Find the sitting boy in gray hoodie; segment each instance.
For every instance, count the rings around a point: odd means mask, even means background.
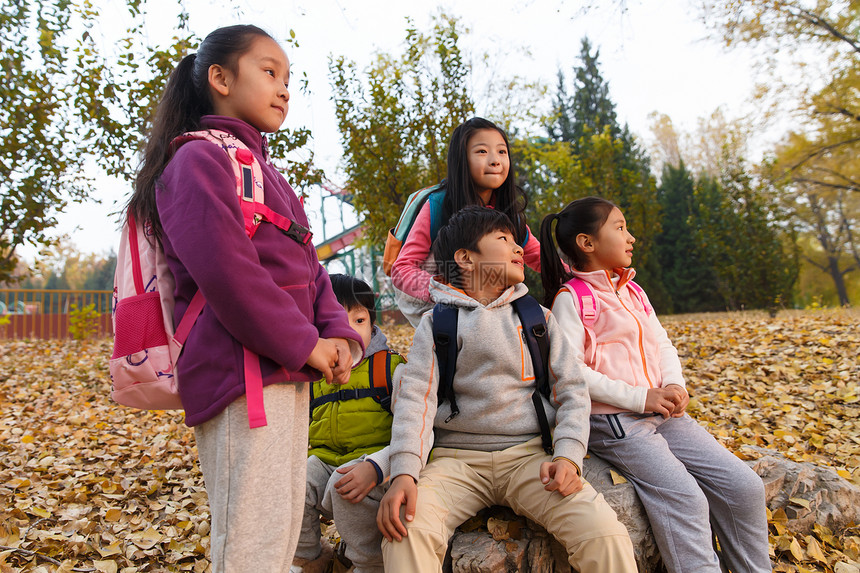
[[[550,427],[554,427],[552,457],[543,450],[538,419],[532,397],[535,387],[532,359],[521,334],[522,324],[511,302],[526,295],[522,248],[516,243],[513,225],[505,214],[487,207],[467,207],[455,214],[439,232],[432,248],[442,280],[431,280],[430,291],[433,301],[458,308],[457,344],[459,348],[452,385],[460,413],[453,416],[450,401],[438,402],[439,371],[434,346],[432,310],[424,314],[415,332],[408,362],[398,373],[390,455],[392,482],[380,505],[376,520],[384,538],[382,546],[386,571],[439,572],[454,529],[483,508],[493,505],[505,505],[544,527],[566,547],[570,565],[580,572],[636,572],[636,564],[628,533],[604,498],[579,477],[588,440],[590,403],[587,387],[565,338],[551,313],[544,308],[549,344],[548,372],[552,400],[541,397]]]

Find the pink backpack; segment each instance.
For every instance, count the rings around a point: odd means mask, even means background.
[[[575,296],[580,316],[584,326],[587,338],[595,339],[593,328],[598,316],[600,308],[600,302],[588,282],[575,276],[564,284]],[[652,313],[653,309],[648,302],[643,289],[631,279],[626,283],[634,295],[641,303],[647,315]],[[586,362],[594,361],[595,344],[591,344],[591,356],[586,356]]]
[[[176,364],[190,330],[205,305],[205,299],[198,290],[174,332],[173,321],[175,282],[160,244],[154,240],[149,222],[137,221],[129,210],[127,221],[123,227],[117,259],[113,300],[114,347],[109,366],[112,383],[111,398],[122,405],[151,410],[181,409]],[[213,130],[186,133],[172,141],[172,152],[188,141],[199,139],[210,141],[222,148],[230,157],[236,178],[237,195],[241,204],[247,235],[252,238],[261,223],[265,221],[274,224],[296,241],[306,245],[311,239],[310,230],[274,212],[264,204],[263,179],[260,166],[253,154],[243,143],[229,133]],[[244,362],[249,421],[252,428],[266,425],[259,357],[246,348],[244,352]]]

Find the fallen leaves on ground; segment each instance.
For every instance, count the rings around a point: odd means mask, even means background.
[[[184,426],[181,412],[138,412],[110,402],[107,364],[111,341],[1,341],[0,350],[0,572],[92,572],[207,571],[209,532],[207,500],[197,461],[192,431]],[[778,450],[791,459],[831,467],[855,484],[860,484],[860,314],[847,311],[785,312],[773,319],[752,312],[666,318],[664,322],[682,357],[692,398],[690,410],[727,447],[742,457],[754,457],[750,444]],[[860,532],[856,528],[834,533],[818,526],[811,536],[786,530],[778,511],[770,519],[776,571],[854,573],[860,558]],[[392,346],[406,354],[413,331],[407,326],[385,327]],[[507,525],[494,522],[494,531],[503,536]]]

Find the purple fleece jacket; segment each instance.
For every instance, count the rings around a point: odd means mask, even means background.
[[[176,280],[174,321],[177,325],[195,292],[200,289],[207,302],[188,337],[178,364],[180,392],[188,426],[195,426],[215,416],[245,392],[243,346],[260,355],[264,385],[287,381],[315,381],[322,375],[305,364],[319,338],[347,338],[362,342],[349,324],[347,315],[333,294],[328,274],[319,263],[313,244],[301,245],[270,223],[262,223],[251,241],[245,231],[233,171],[228,155],[210,141],[194,140],[183,145],[166,167],[157,186],[156,199],[163,230],[162,242],[169,266]],[[245,143],[258,159],[263,173],[265,202],[271,209],[307,227],[308,221],[296,194],[278,171],[269,163],[262,133],[239,119],[217,116],[204,116],[202,128],[228,131]]]

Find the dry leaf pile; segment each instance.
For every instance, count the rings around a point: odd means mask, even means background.
[[[110,341],[4,341],[0,341],[0,572],[62,572],[205,571],[208,567],[208,508],[191,431],[183,425],[181,413],[135,411],[112,404],[108,397],[107,360],[111,350]],[[671,318],[663,321],[680,352],[693,399],[689,410],[729,448],[742,457],[755,456],[746,446],[757,445],[779,450],[790,459],[834,467],[845,478],[860,486],[860,314],[846,311],[784,312],[776,318],[746,313]],[[834,533],[818,527],[812,536],[787,531],[784,512],[775,512],[770,521],[776,571],[855,573],[860,557],[860,531],[856,528]],[[406,353],[413,333],[410,327],[388,327],[390,345]]]

